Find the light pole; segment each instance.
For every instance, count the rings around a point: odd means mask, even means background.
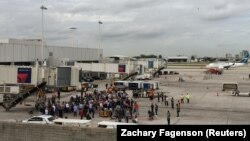
[[[74,36],[73,32],[76,31],[77,28],[75,27],[70,27],[69,29],[73,31],[72,34],[72,42],[73,40],[72,44],[73,42],[72,47],[74,47]],[[78,42],[77,44],[78,41],[76,39],[76,47],[78,47]]]
[[[100,21],[98,21],[99,29],[98,42],[98,54],[99,62],[101,60],[100,51],[100,42],[101,38],[100,29],[100,25],[104,23]]]
[[[43,11],[48,9],[46,7],[42,5],[40,8],[42,12],[42,35],[41,50],[41,63],[42,67],[44,64],[44,26]],[[42,77],[42,81],[44,81],[45,76],[44,72],[45,74],[44,69],[43,67],[42,69],[42,75],[41,73]]]
[[[41,60],[43,65],[44,57],[43,59],[44,55],[43,57],[44,54],[43,52],[44,44],[44,24],[43,11],[48,9],[46,7],[42,5],[40,8],[42,12],[42,36],[41,49]]]

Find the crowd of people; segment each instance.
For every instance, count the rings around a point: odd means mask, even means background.
[[[114,86],[110,83],[109,87],[107,83],[105,86],[106,89],[99,91],[93,88],[88,90],[89,89],[83,89],[80,95],[76,94],[70,97],[69,101],[60,101],[60,92],[54,93],[52,94],[51,98],[48,98],[46,103],[41,103],[37,108],[40,112],[40,113],[59,117],[64,118],[65,113],[69,114],[72,113],[72,116],[77,117],[89,119],[94,118],[97,113],[100,116],[110,117],[111,120],[116,120],[119,122],[121,122],[123,118],[125,122],[129,122],[130,118],[134,122],[138,122],[139,110],[139,104],[134,98],[129,96],[126,90],[119,91],[115,90]],[[158,102],[163,101],[167,108],[170,100],[172,110],[175,108],[175,101],[173,97],[169,100],[168,96],[163,94],[163,92],[157,92],[157,96]],[[183,93],[177,101],[176,106],[176,116],[179,117],[180,109],[180,105],[184,103],[184,100],[186,100],[188,104],[190,101],[190,95],[187,93],[184,97]],[[156,115],[157,117],[159,107],[157,103],[151,102],[150,108],[151,108],[148,112],[149,120],[153,120]],[[170,124],[170,120],[171,114],[169,110],[167,110],[167,115],[166,113],[168,124]],[[149,102],[153,100],[152,97]]]
[[[51,98],[47,98],[47,102],[39,104],[37,108],[41,114],[45,114],[49,115],[56,116],[63,118],[65,113],[69,114],[72,113],[74,117],[78,116],[82,119],[84,118],[89,119],[94,118],[96,113],[101,113],[106,112],[110,119],[118,120],[119,122],[123,119],[128,122],[130,118],[135,123],[139,114],[139,107],[138,103],[134,99],[129,97],[127,91],[115,91],[113,86],[111,83],[110,87],[102,91],[98,91],[97,89],[82,90],[80,95],[75,95],[70,97],[69,101],[61,101],[57,94],[55,93],[52,94]]]

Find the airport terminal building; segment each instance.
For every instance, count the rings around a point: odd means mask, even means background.
[[[103,51],[102,49],[90,48],[71,47],[59,46],[52,46],[44,44],[43,50],[42,47],[42,43],[40,39],[16,39],[6,38],[4,39],[0,39],[0,65],[11,65],[9,64],[18,65],[32,65],[37,59],[40,63],[43,60],[47,61],[50,65],[55,66],[60,66],[61,63],[70,62],[99,62],[99,58],[102,57]]]
[[[0,39],[0,71],[2,72],[0,75],[0,84],[9,83],[15,84],[18,83],[23,83],[18,79],[22,75],[26,75],[29,79],[25,83],[31,84],[35,85],[42,81],[46,81],[49,83],[46,85],[52,85],[57,87],[70,86],[77,86],[80,81],[90,78],[103,79],[107,78],[114,79],[120,79],[125,77],[136,72],[143,74],[144,72],[148,72],[152,73],[164,65],[163,61],[158,59],[147,59],[135,60],[128,57],[123,56],[119,55],[110,57],[114,61],[101,60],[105,62],[100,63],[103,53],[103,49],[89,48],[80,48],[72,47],[56,46],[52,46],[44,44],[43,49],[41,40],[33,39],[12,39],[8,38],[6,39]]]

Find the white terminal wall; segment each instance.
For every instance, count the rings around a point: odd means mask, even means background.
[[[0,43],[0,51],[1,55],[0,58],[0,62],[32,62],[36,60],[37,58],[40,59],[41,59],[41,50],[38,46],[34,45],[32,46],[28,45],[16,44],[6,44]]]
[[[41,50],[42,52],[41,45],[41,41],[30,41],[26,40],[10,39],[0,39],[0,62],[33,62],[37,59],[41,60],[42,59],[42,55]],[[103,53],[103,49],[89,48],[72,47],[56,46],[51,46],[44,44],[43,53],[43,57],[44,59],[49,57],[49,53],[52,52],[54,58],[60,60],[65,58],[71,61],[95,61],[99,60],[99,55]]]
[[[34,84],[34,86],[37,82],[37,78],[41,80],[41,77],[37,77],[37,71],[35,67],[28,67],[12,66],[0,66],[0,82],[1,84],[6,83],[17,83],[17,80],[18,68],[30,68],[32,69],[31,73],[32,77],[31,78],[31,83],[29,84]]]
[[[105,67],[105,72],[110,73],[118,73],[118,64],[107,63]]]
[[[48,46],[48,55],[51,51],[53,53],[53,57],[56,59],[63,59],[63,58],[67,59],[71,61],[83,61],[81,60],[91,61],[98,60],[98,49],[90,48],[84,48],[68,47],[52,46]],[[100,50],[100,53],[102,53],[102,50]]]

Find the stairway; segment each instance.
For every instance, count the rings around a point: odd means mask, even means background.
[[[122,80],[126,80],[133,76],[137,75],[138,73],[139,72],[135,72],[133,73],[122,79]]]
[[[155,77],[157,73],[158,73],[166,67],[162,67],[160,68],[155,72],[153,73],[153,77]]]
[[[26,99],[28,97],[39,91],[41,89],[45,87],[46,86],[46,82],[43,82],[40,84],[36,87],[35,87],[28,91],[24,93],[19,94],[19,96],[17,98],[13,99],[7,103],[3,103],[2,105],[5,109],[6,111],[10,111],[8,110],[15,106],[19,103]]]

